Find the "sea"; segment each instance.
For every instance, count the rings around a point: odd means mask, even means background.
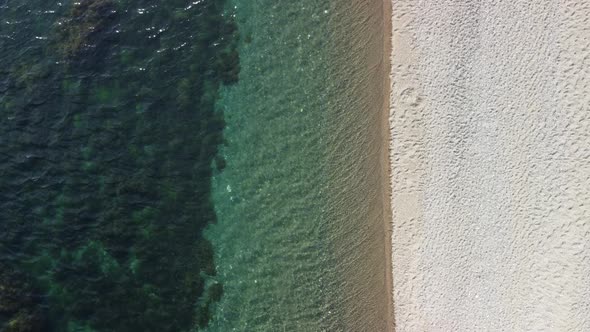
[[[243,0],[0,0],[0,331],[102,331],[386,331],[390,314],[388,196],[386,117],[384,107],[388,55],[383,56],[386,11],[381,1],[329,0],[325,1]]]

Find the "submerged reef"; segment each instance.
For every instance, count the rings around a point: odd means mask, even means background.
[[[215,107],[221,85],[238,82],[239,56],[236,50],[238,34],[230,15],[225,15],[223,0],[206,0],[190,7],[188,1],[123,0],[86,0],[64,6],[44,4],[56,16],[39,16],[39,29],[55,26],[49,41],[32,45],[29,52],[19,54],[17,44],[4,46],[1,55],[11,69],[0,73],[0,87],[6,91],[0,98],[0,130],[6,134],[0,152],[0,246],[7,254],[1,259],[5,266],[0,273],[0,323],[4,331],[193,331],[208,325],[216,304],[222,297],[223,287],[216,278],[213,246],[203,235],[204,228],[217,220],[211,197],[211,177],[226,166],[217,149],[223,142],[224,114]],[[1,12],[5,19],[18,19],[24,10]],[[14,43],[38,32],[15,31]],[[18,271],[20,283],[4,271]],[[44,5],[31,2],[31,7]]]
[[[26,277],[21,274],[11,271],[9,267],[0,262],[0,331],[11,332],[40,332],[45,329],[42,308],[37,295],[30,283],[25,280]]]
[[[112,0],[83,0],[78,2],[74,2],[67,16],[57,22],[58,38],[56,45],[63,55],[71,57],[87,55],[88,51],[92,49],[96,50],[100,48],[102,43],[114,37],[114,31],[107,31],[113,27],[117,13],[116,3]]]

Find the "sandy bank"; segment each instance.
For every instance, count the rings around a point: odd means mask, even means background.
[[[349,331],[393,331],[391,264],[391,222],[389,172],[389,88],[391,24],[390,0],[338,0],[331,3],[331,60],[333,67],[333,91],[326,117],[331,131],[328,137],[330,190],[329,214],[333,219],[329,233],[337,262],[338,277],[341,284],[337,289],[343,294],[342,305],[342,325],[334,330]]]
[[[398,331],[590,331],[590,117],[590,4],[585,1],[443,1],[393,0],[391,147],[392,174],[394,315]]]

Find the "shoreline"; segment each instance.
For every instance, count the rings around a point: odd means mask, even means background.
[[[334,238],[333,249],[340,263],[338,269],[342,275],[342,291],[345,295],[343,303],[343,323],[345,331],[383,331],[390,332],[394,330],[393,305],[391,222],[391,198],[389,146],[391,141],[389,127],[390,108],[391,0],[379,0],[347,1],[337,1],[332,28],[336,35],[333,55],[335,76],[341,79],[335,97],[336,106],[330,116],[333,127],[331,138],[331,162],[335,165],[331,193],[334,222],[330,233]],[[350,91],[346,95],[340,91]]]
[[[384,85],[383,92],[384,104],[382,108],[382,126],[383,136],[382,140],[385,145],[382,149],[381,161],[382,171],[386,185],[382,193],[384,202],[383,221],[384,233],[386,237],[385,242],[385,251],[387,255],[385,276],[386,284],[386,292],[389,297],[387,304],[387,331],[392,332],[396,329],[394,309],[393,268],[393,232],[392,189],[392,172],[391,149],[392,139],[390,123],[392,108],[391,98],[393,77],[392,72],[392,61],[393,49],[392,36],[393,32],[392,17],[393,13],[392,4],[392,0],[383,0],[383,13],[383,61],[385,67],[382,73]]]

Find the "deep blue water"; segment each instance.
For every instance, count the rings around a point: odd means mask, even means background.
[[[187,1],[183,0],[84,0],[80,1],[0,0],[0,331],[181,331],[208,326],[214,304],[223,296],[223,285],[217,281],[212,245],[202,235],[203,228],[217,220],[211,198],[211,177],[224,169],[225,161],[216,153],[223,142],[224,114],[214,107],[221,86],[236,83],[239,75],[239,57],[236,51],[238,31],[222,0]]]

